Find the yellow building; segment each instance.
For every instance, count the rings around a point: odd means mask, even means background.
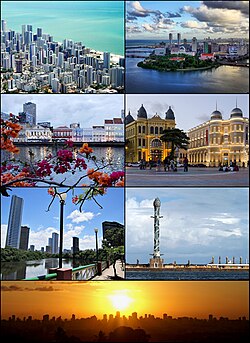
[[[202,163],[207,166],[216,167],[220,165],[228,165],[231,163],[235,163],[239,166],[247,166],[249,159],[249,119],[243,116],[242,110],[238,108],[236,107],[231,112],[229,119],[223,119],[221,112],[216,109],[211,115],[211,119],[208,121],[189,130],[188,135],[190,138],[190,142],[188,150],[188,155],[189,163],[192,164]]]
[[[136,120],[129,112],[125,119],[126,131],[126,162],[139,162],[142,158],[146,161],[150,160],[155,161],[159,159],[163,160],[170,152],[170,148],[167,143],[161,141],[160,137],[165,129],[175,128],[175,118],[174,113],[170,106],[166,113],[164,119],[160,117],[160,115],[156,114],[149,118],[146,110],[142,105],[138,111]]]

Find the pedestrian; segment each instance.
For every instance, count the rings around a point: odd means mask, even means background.
[[[189,158],[185,157],[183,162],[184,166],[184,172],[188,172],[188,159]]]
[[[170,162],[170,167],[171,171],[174,171],[175,167],[174,161],[173,158]]]
[[[156,171],[160,171],[161,161],[160,157],[157,161],[156,167]]]
[[[164,169],[164,171],[167,171],[167,168],[169,171],[169,160],[167,156],[166,156],[163,161]]]

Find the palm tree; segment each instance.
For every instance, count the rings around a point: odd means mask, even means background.
[[[163,133],[161,137],[159,138],[164,142],[171,143],[171,147],[170,158],[173,159],[174,157],[174,153],[176,148],[179,148],[187,150],[189,142],[189,138],[184,131],[177,128],[171,128],[173,129],[169,129],[163,130]]]

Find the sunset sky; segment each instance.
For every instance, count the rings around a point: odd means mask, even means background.
[[[65,318],[70,318],[73,313],[79,318],[95,315],[100,319],[104,313],[115,314],[117,310],[127,316],[136,311],[139,315],[152,314],[162,317],[163,312],[174,317],[183,316],[202,318],[208,318],[209,313],[217,317],[223,316],[232,319],[242,316],[248,317],[248,282],[210,281],[170,281],[166,282],[158,281],[142,281],[136,282],[132,281],[78,282],[13,282],[5,281],[1,283],[2,293],[2,318],[7,318],[13,314],[20,317],[31,315],[35,318],[41,319],[44,314]]]

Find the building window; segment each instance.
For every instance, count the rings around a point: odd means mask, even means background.
[[[163,127],[160,127],[160,134],[164,133],[163,132]]]
[[[152,125],[150,128],[150,134],[154,134],[154,127]]]
[[[142,127],[142,131],[145,135],[145,126]]]
[[[158,135],[158,127],[155,127],[155,134]]]
[[[138,133],[141,133],[141,126],[138,126]]]
[[[143,147],[145,147],[146,146],[146,142],[144,138],[142,141],[143,143]]]
[[[141,146],[141,139],[139,137],[138,142],[138,146]]]

